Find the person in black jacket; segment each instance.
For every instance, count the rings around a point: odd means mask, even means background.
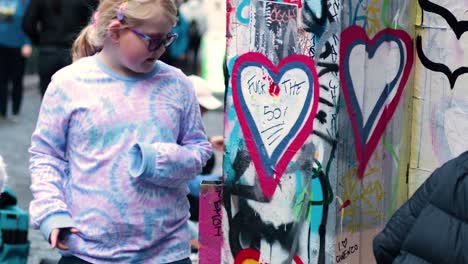
[[[71,54],[70,50],[74,40],[83,27],[87,25],[92,13],[99,3],[99,0],[31,0],[29,6],[23,19],[23,29],[33,43],[39,47],[39,63],[40,91],[43,96],[52,76],[55,72],[71,63]]]
[[[457,264],[468,263],[468,151],[447,162],[435,171],[431,175],[418,189],[412,197],[395,212],[381,233],[374,238],[373,245],[374,255],[378,264],[394,263],[398,264],[443,263]]]

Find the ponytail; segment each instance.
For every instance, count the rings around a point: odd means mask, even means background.
[[[90,24],[91,25],[86,26],[80,33],[74,42],[72,48],[72,60],[75,61],[79,59],[84,57],[91,56],[98,52],[102,49],[102,46],[97,46],[99,45],[94,44],[93,37],[94,25]]]

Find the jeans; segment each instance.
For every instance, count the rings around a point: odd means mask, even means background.
[[[58,263],[59,264],[89,264],[89,262],[83,260],[77,257],[73,256],[62,256]]]

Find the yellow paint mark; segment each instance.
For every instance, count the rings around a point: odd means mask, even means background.
[[[380,209],[379,204],[384,198],[384,189],[381,182],[377,180],[373,181],[365,181],[359,180],[356,176],[357,168],[352,168],[345,173],[341,180],[341,184],[343,188],[341,198],[344,200],[350,200],[351,204],[346,210],[342,210],[341,217],[347,216],[351,220],[345,225],[348,232],[356,232],[363,228],[363,225],[359,222],[360,216],[368,216],[373,217],[379,221],[383,219],[383,214]],[[369,167],[366,171],[364,175],[365,178],[370,177],[373,175],[382,172],[378,167]]]
[[[416,8],[415,25],[418,26],[422,26],[423,22],[423,13],[422,8],[420,8],[419,4],[415,4],[417,7]]]
[[[259,264],[259,262],[255,260],[251,259],[247,259],[249,260],[245,260],[241,263],[244,264]]]
[[[380,21],[379,16],[381,12],[381,9],[376,6],[379,2],[379,0],[374,0],[367,10],[367,33],[370,37],[371,36],[377,33],[380,29]]]

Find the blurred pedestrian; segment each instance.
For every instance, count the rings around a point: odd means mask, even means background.
[[[100,0],[30,0],[31,2],[26,12],[23,22],[23,28],[30,38],[33,44],[39,46],[38,67],[40,82],[40,91],[43,96],[52,76],[55,72],[71,63],[71,57],[70,52],[72,44],[74,40],[83,27],[87,25],[93,11],[97,6]]]
[[[180,8],[181,0],[176,0],[178,19],[177,23],[174,27],[173,32],[179,36],[169,48],[167,52],[163,54],[160,60],[168,64],[180,69],[187,74],[187,56],[189,41],[188,32],[189,28],[189,24],[187,20],[184,15],[180,12]]]
[[[26,62],[26,58],[29,58],[32,52],[32,48],[29,40],[23,31],[21,26],[21,22],[27,7],[28,1],[24,0],[1,0],[0,3],[0,121],[5,120],[8,112],[9,85],[12,85],[11,95],[12,103],[12,120],[16,121],[20,112],[23,95],[23,79]]]
[[[436,263],[441,264],[468,263],[468,252],[467,248],[468,242],[468,208],[467,204],[468,184],[468,151],[447,162],[433,172],[408,201],[403,204],[393,215],[382,231],[373,239],[373,251],[377,264],[417,264]]]
[[[187,183],[198,174],[212,153],[212,146],[207,140],[194,90],[189,80],[181,71],[158,60],[161,55],[178,36],[171,31],[177,19],[176,8],[172,0],[101,0],[92,24],[85,28],[75,41],[73,52],[76,61],[55,74],[44,96],[36,128],[31,138],[30,161],[33,199],[30,205],[30,214],[34,228],[40,228],[53,247],[60,249],[63,255],[59,263],[191,263],[188,225],[189,205],[187,198]]]
[[[188,46],[186,64],[187,62],[187,73],[190,74],[201,75],[201,65],[199,55],[200,50],[201,40],[203,36],[207,30],[207,14],[203,6],[202,0],[189,0],[180,5],[180,11],[183,16],[187,19],[189,25],[188,34]]]

